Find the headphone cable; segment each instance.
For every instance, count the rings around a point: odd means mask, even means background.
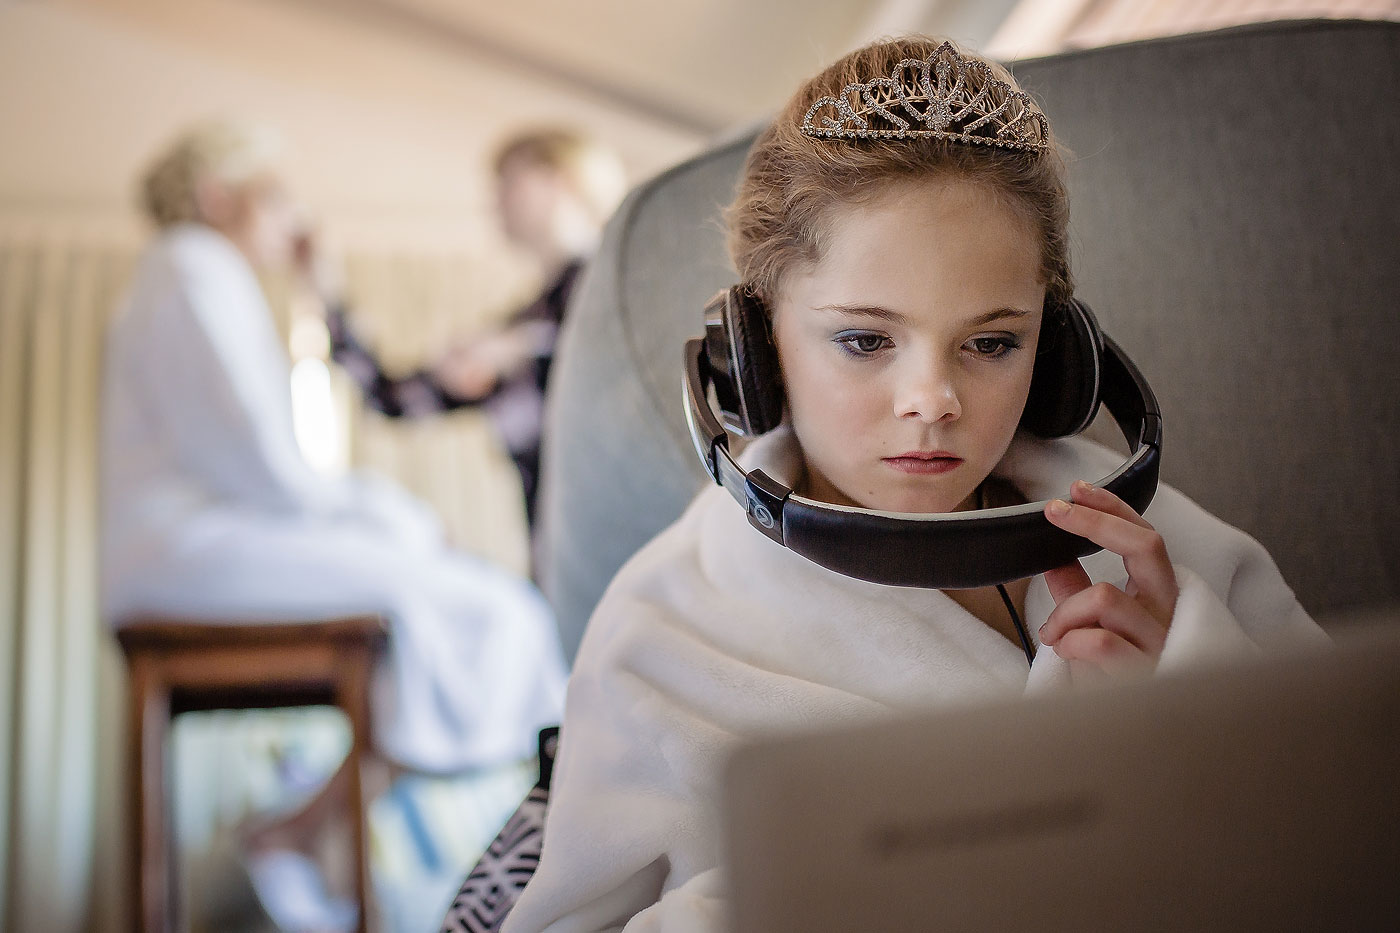
[[[1009,595],[1004,584],[998,583],[996,587],[1008,611],[1026,657],[1029,666],[1033,666],[1035,652],[1031,644],[1026,628]],[[979,510],[985,509],[985,481],[977,487]]]

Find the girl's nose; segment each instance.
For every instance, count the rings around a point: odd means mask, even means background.
[[[924,363],[910,368],[901,380],[894,397],[896,417],[907,419],[917,419],[930,423],[958,419],[962,411],[958,393],[948,371],[935,363]]]

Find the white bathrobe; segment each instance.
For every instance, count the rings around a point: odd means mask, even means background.
[[[293,435],[288,360],[261,289],[249,264],[229,240],[210,228],[192,224],[176,226],[159,237],[143,256],[127,299],[110,327],[104,377],[101,573],[104,614],[116,625],[144,613],[224,620],[288,621],[366,612],[384,612],[391,627],[389,656],[375,684],[374,709],[380,749],[406,766],[453,772],[531,755],[537,729],[559,720],[565,674],[551,613],[533,586],[483,562],[445,549],[438,521],[428,508],[391,483],[369,475],[326,478],[306,465]]]
[[[939,591],[883,586],[840,576],[772,542],[750,526],[742,509],[717,485],[702,493],[678,521],[637,554],[616,577],[589,622],[571,678],[540,867],[505,926],[507,933],[583,931],[713,931],[726,923],[717,808],[721,763],[739,739],[1068,686],[1068,665],[1050,649],[1039,649],[1029,676],[1024,652]],[[1175,565],[1181,592],[1158,671],[1167,671],[1297,640],[1326,642],[1258,543],[1163,485],[1146,515],[1163,535]],[[1047,442],[1018,437],[998,470],[1032,500],[1067,496],[1073,479],[1100,480],[1122,461],[1109,450],[1082,439]],[[802,464],[790,431],[783,428],[753,443],[742,460],[789,482],[800,479]],[[1042,576],[1031,581],[1024,610],[1033,634],[1055,606]],[[1092,579],[1126,584],[1121,557],[1103,552],[1083,560]]]

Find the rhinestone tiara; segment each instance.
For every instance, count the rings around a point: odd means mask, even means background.
[[[991,68],[979,59],[964,57],[946,41],[924,60],[906,59],[897,63],[889,76],[847,85],[837,97],[824,96],[815,101],[802,120],[801,132],[808,137],[830,139],[896,139],[928,137],[1021,150],[1044,151],[1049,148],[1049,122],[1028,94],[995,77]]]

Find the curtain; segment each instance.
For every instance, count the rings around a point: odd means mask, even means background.
[[[0,734],[0,821],[4,821],[0,901],[10,930],[106,930],[125,922],[121,868],[125,865],[123,764],[124,682],[117,649],[96,616],[96,436],[101,332],[111,293],[128,274],[131,252],[77,243],[9,238],[0,240],[0,529]],[[89,915],[89,904],[103,902],[105,918]]]
[[[11,931],[125,931],[128,919],[127,756],[125,665],[97,605],[97,436],[103,328],[129,277],[140,245],[134,236],[92,237],[27,228],[0,219],[0,924]],[[408,425],[361,413],[348,384],[335,379],[338,407],[346,417],[350,460],[392,475],[439,509],[455,543],[519,571],[525,568],[527,549],[517,480],[483,416],[470,410]],[[411,368],[436,354],[455,335],[468,334],[503,316],[533,285],[507,258],[489,255],[417,254],[368,251],[352,254],[346,264],[357,324],[390,365]],[[274,284],[268,289],[285,326],[288,302]]]

